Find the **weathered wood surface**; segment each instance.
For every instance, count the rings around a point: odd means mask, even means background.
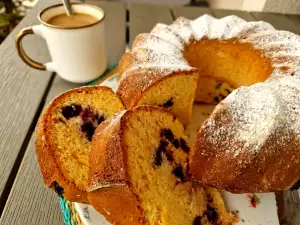
[[[33,124],[39,113],[40,105],[47,87],[50,81],[51,73],[34,70],[24,64],[18,56],[15,47],[15,37],[17,33],[21,28],[33,25],[38,23],[37,15],[40,10],[49,5],[53,4],[57,0],[42,0],[37,5],[20,23],[0,46],[0,53],[1,57],[0,62],[1,79],[0,86],[0,172],[0,215],[8,195],[18,168],[27,146],[32,132],[34,128]],[[45,43],[42,39],[36,36],[30,36],[24,40],[24,46],[27,46],[26,50],[28,54],[39,61],[45,62],[50,60]]]
[[[63,224],[63,219],[59,203],[59,198],[54,192],[44,187],[42,177],[37,163],[34,144],[35,140],[34,134],[33,134],[18,173],[16,179],[5,206],[0,222],[1,225],[8,224],[14,225],[25,224],[50,225]],[[108,61],[110,67],[117,62],[124,52],[125,48],[125,31],[126,8],[124,4],[93,1],[92,3],[102,7],[106,13],[105,24],[106,38],[108,49]],[[77,87],[82,85],[74,84],[62,80],[57,74],[47,95],[46,104],[57,95],[69,89]]]
[[[281,30],[286,30],[299,34],[300,32],[300,26],[295,25],[287,16],[279,14],[270,13],[252,12],[251,11],[251,15],[257,20],[260,20],[268,22],[273,25],[276,29]]]
[[[129,39],[130,47],[135,38],[138,34],[143,33],[150,32],[153,27],[158,23],[162,23],[169,24],[173,22],[173,20],[170,8],[166,6],[147,5],[141,4],[130,4],[129,6],[128,4],[129,16]]]
[[[287,15],[288,18],[298,27],[300,27],[300,15]]]

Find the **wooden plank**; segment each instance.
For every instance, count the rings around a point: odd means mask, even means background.
[[[135,4],[131,4],[128,6],[129,14],[129,38],[130,46],[137,35],[141,33],[150,32],[153,27],[158,23],[162,23],[169,24],[173,22],[173,20],[170,8],[166,6],[149,5]]]
[[[213,15],[218,18],[221,18],[232,15],[235,15],[247,21],[255,21],[255,18],[249,13],[245,11],[231,10],[225,10],[211,9]]]
[[[285,15],[298,27],[300,27],[300,15]]]
[[[284,191],[276,193],[276,198],[278,210],[278,215],[280,223],[280,224],[289,225],[299,225],[300,223],[300,206],[299,191]]]
[[[294,24],[289,18],[284,15],[271,13],[252,12],[251,13],[251,14],[255,19],[264,21],[268,22],[273,25],[276,29],[281,30],[287,30],[296,33],[300,34],[300,27]]]
[[[189,19],[195,19],[205,14],[212,14],[210,10],[210,9],[202,7],[172,7],[172,11],[175,19],[181,16],[185,17]]]
[[[29,140],[33,128],[32,124],[37,113],[45,91],[51,77],[51,73],[34,70],[23,63],[17,54],[15,47],[15,37],[17,33],[21,28],[33,25],[39,23],[37,17],[38,12],[45,7],[59,1],[57,0],[44,0],[39,2],[35,8],[28,12],[28,14],[12,32],[0,46],[0,53],[1,57],[0,64],[1,77],[0,88],[0,166],[0,215],[8,194],[17,170],[13,170],[14,166],[18,168]],[[24,40],[24,46],[26,51],[31,56],[39,61],[45,62],[50,60],[45,43],[41,38],[32,35]]]
[[[28,150],[24,156],[24,160],[21,166],[21,171],[18,175],[6,205],[0,220],[0,225],[15,224],[15,225],[22,224],[28,224],[37,225],[41,224],[54,225],[63,224],[63,217],[61,211],[60,212],[59,200],[56,194],[49,189],[46,190],[44,186],[37,162],[34,149],[34,138],[32,138]]]
[[[35,139],[33,135],[27,150],[13,187],[0,220],[0,225],[9,224],[13,225],[24,224],[45,224],[50,225],[63,224],[62,214],[60,211],[58,196],[52,191],[44,187],[43,182],[36,158],[34,145]],[[126,9],[124,4],[93,1],[92,3],[102,7],[106,13],[105,29],[107,37],[108,47],[109,48],[108,57],[109,65],[116,63],[124,52],[125,48],[125,18]],[[69,89],[80,86],[77,84],[73,84],[63,80],[60,77],[56,76],[46,100],[47,103],[53,99],[57,95]]]

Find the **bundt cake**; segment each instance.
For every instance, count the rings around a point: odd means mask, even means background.
[[[84,87],[71,90],[64,93],[54,99],[47,107],[44,111],[38,123],[36,135],[36,147],[38,160],[46,186],[51,187],[60,195],[71,201],[82,202],[87,202],[87,198],[86,187],[88,179],[88,174],[89,156],[91,149],[91,142],[94,131],[99,124],[108,119],[116,112],[124,109],[123,104],[110,88],[97,86],[91,87]]]
[[[263,192],[286,189],[299,179],[300,175],[299,165],[300,149],[298,145],[300,138],[300,128],[296,126],[300,120],[300,111],[297,106],[300,83],[299,77],[300,51],[300,37],[288,31],[278,31],[266,22],[247,22],[235,16],[230,16],[218,19],[208,15],[204,15],[195,20],[189,20],[180,16],[172,25],[157,24],[149,34],[140,34],[134,42],[132,50],[123,57],[120,64],[120,72],[122,76],[118,93],[126,106],[130,108],[140,104],[139,99],[147,98],[152,100],[140,101],[144,104],[162,105],[160,97],[161,90],[150,90],[146,80],[153,82],[152,77],[168,77],[170,73],[161,73],[165,68],[177,70],[184,74],[183,67],[199,76],[194,101],[208,103],[218,103],[224,99],[223,103],[216,108],[212,116],[199,131],[196,148],[190,163],[193,179],[200,181],[204,185],[221,188],[234,192]],[[177,88],[182,89],[184,80],[177,82],[175,89],[165,95],[172,100]],[[190,102],[182,108],[181,114],[188,118]],[[177,109],[170,107],[171,111],[178,115]],[[227,96],[238,87],[227,101]],[[185,100],[180,91],[177,96]],[[183,120],[179,117],[185,124],[189,119]],[[138,54],[141,50],[145,54]],[[156,54],[160,57],[151,57]],[[255,167],[259,172],[254,172]]]
[[[220,194],[214,189],[205,189],[200,186],[189,181],[189,168],[188,163],[190,148],[187,144],[183,126],[175,116],[163,108],[147,106],[140,106],[131,110],[119,112],[111,119],[102,123],[96,130],[92,142],[92,151],[90,157],[89,184],[89,191],[88,196],[89,202],[113,224],[148,224],[152,225],[159,224],[169,225],[214,224],[232,224],[236,218],[234,214],[227,212]]]

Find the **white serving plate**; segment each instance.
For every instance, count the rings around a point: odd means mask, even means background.
[[[227,192],[222,192],[223,197],[228,210],[237,211],[239,216],[240,220],[236,225],[279,225],[279,222],[277,212],[276,198],[274,193],[255,194],[259,197],[260,201],[256,208],[252,207],[249,199],[248,194],[234,194]],[[186,132],[190,143],[194,143],[196,132],[202,124],[212,111],[215,105],[194,104],[192,118],[192,123],[187,127]],[[99,213],[90,205],[78,203],[75,203],[75,207],[79,214],[80,218],[85,225],[109,225],[110,223],[106,221],[104,216]],[[116,91],[120,77],[116,74],[104,81],[101,85],[111,87],[115,91]]]

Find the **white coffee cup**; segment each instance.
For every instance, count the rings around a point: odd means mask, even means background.
[[[66,12],[62,4],[52,6],[41,11],[39,15],[40,25],[36,25],[22,29],[17,36],[16,44],[19,55],[24,62],[35,69],[57,72],[62,78],[68,81],[78,83],[85,83],[93,80],[100,76],[107,68],[107,62],[105,45],[104,22],[105,13],[102,9],[96,6],[83,3],[73,3],[72,8],[74,13],[82,13],[90,15],[98,19],[96,22],[80,27],[66,27],[54,25],[47,23],[49,19]],[[29,34],[35,34],[45,39],[53,62],[43,64],[35,61],[25,54],[22,45],[22,39]]]

